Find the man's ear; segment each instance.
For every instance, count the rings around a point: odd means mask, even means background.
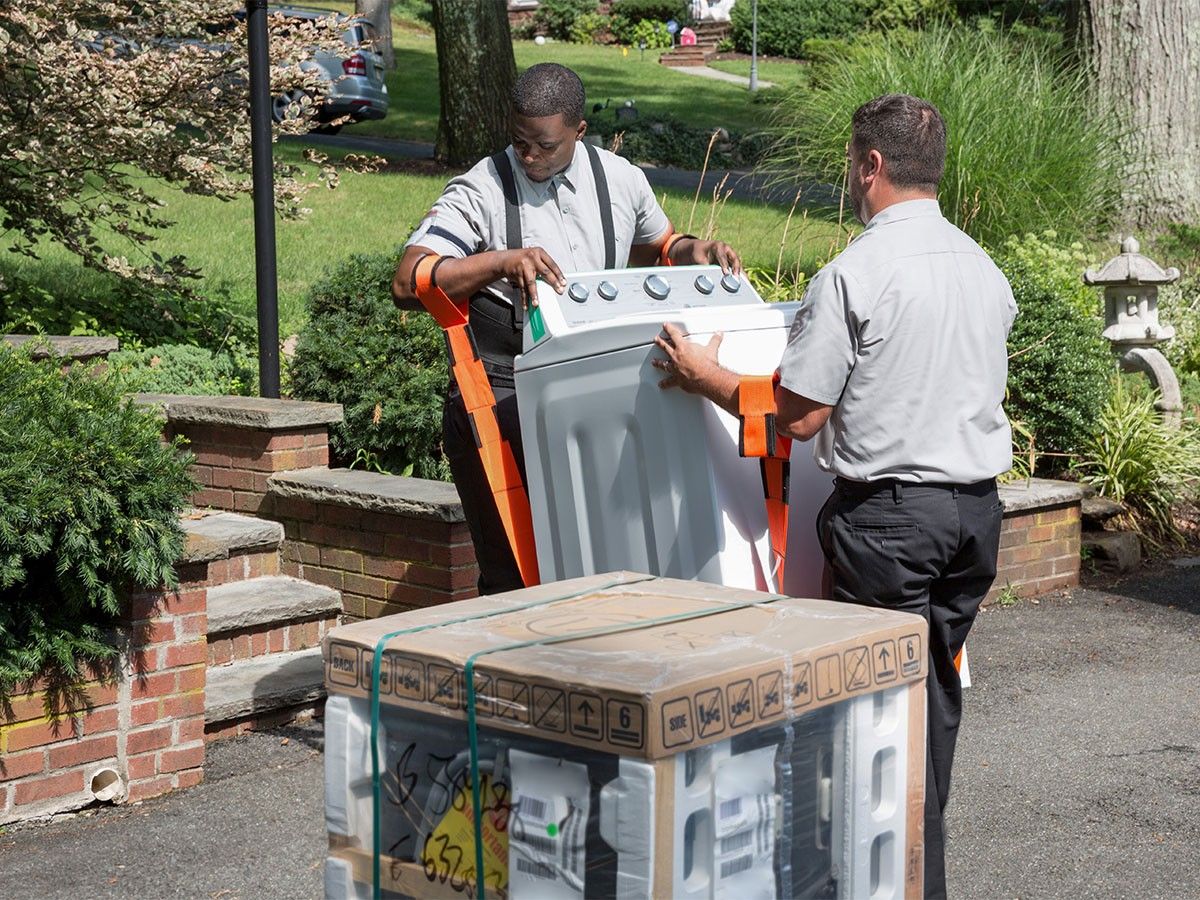
[[[878,150],[872,149],[868,153],[864,162],[863,183],[870,184],[878,176],[882,174],[884,169],[884,160],[881,154]]]
[[[577,141],[582,139],[586,133],[587,129],[587,123],[586,119],[581,119],[577,128],[576,135],[575,137]]]

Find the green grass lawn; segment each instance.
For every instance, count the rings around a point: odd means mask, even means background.
[[[611,100],[614,106],[632,98],[643,115],[671,115],[699,128],[723,127],[735,131],[754,131],[765,127],[771,108],[761,95],[757,100],[745,88],[677,72],[657,63],[661,51],[624,50],[620,47],[551,42],[540,46],[530,41],[513,41],[518,71],[541,62],[557,62],[575,69],[584,82],[590,115],[591,105]],[[345,133],[434,142],[439,112],[438,77],[434,34],[413,28],[409,21],[393,17],[393,43],[397,68],[386,76],[390,99],[387,118],[348,126]],[[795,81],[798,75],[786,73],[787,63],[762,64],[761,77],[768,80]],[[327,0],[314,5],[346,13],[353,11],[353,3]],[[613,116],[610,110],[596,116]]]
[[[395,173],[356,174],[346,171],[337,190],[313,189],[304,202],[313,211],[301,221],[277,221],[278,273],[281,335],[300,331],[306,321],[305,296],[324,270],[350,254],[386,252],[402,244],[444,186],[446,177]],[[148,189],[167,202],[166,213],[177,222],[144,250],[113,239],[108,242],[108,250],[141,262],[138,254],[156,251],[164,257],[181,254],[203,272],[202,292],[210,294],[227,293],[236,308],[253,317],[255,302],[252,208],[249,196],[226,202],[191,195],[148,183]],[[776,269],[787,210],[763,205],[728,201],[715,217],[715,234],[737,247],[748,265]],[[49,243],[41,248],[41,260],[29,260],[6,253],[2,271],[14,271],[48,290],[62,302],[114,290],[112,277],[82,268],[71,253]],[[784,270],[798,267],[809,272],[837,246],[838,227],[833,222],[795,216],[784,249]],[[665,209],[676,225],[702,235],[709,226],[711,199],[702,196],[693,217],[693,193],[672,191],[660,194]],[[277,153],[290,159],[300,159],[295,145],[277,146]]]
[[[540,62],[558,62],[575,70],[584,81],[590,117],[592,104],[611,100],[614,106],[632,99],[643,116],[671,115],[699,128],[722,126],[735,131],[755,131],[765,126],[771,105],[756,100],[745,88],[679,73],[657,63],[659,52],[647,51],[643,59],[638,51],[623,52],[621,47],[550,42],[540,46],[530,41],[515,41],[514,48],[519,71]],[[347,128],[347,133],[429,141],[435,140],[439,106],[436,55],[433,35],[411,31],[398,31],[393,38],[398,68],[387,75],[390,103],[386,119],[358,123]],[[594,116],[613,116],[613,111],[604,111]]]
[[[762,81],[771,82],[776,88],[785,89],[807,86],[809,77],[807,65],[794,61],[772,60],[758,62],[758,78]],[[713,60],[708,64],[712,68],[749,79],[750,63],[748,59],[733,59],[731,60]]]

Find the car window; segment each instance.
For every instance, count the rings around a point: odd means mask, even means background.
[[[348,44],[355,47],[361,47],[372,50],[376,48],[378,35],[376,30],[370,23],[360,23],[347,30],[343,36],[343,40]]]

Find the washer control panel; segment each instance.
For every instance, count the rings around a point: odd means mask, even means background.
[[[570,327],[638,314],[658,314],[678,309],[745,304],[759,304],[763,302],[744,275],[723,274],[718,266],[680,266],[668,267],[636,268],[587,273],[567,274],[567,290],[560,295],[544,284],[539,284],[539,303],[546,314],[546,306],[553,306],[559,315],[551,317]]]

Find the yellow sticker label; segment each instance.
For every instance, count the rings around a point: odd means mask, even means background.
[[[454,797],[450,808],[427,839],[422,852],[422,860],[427,878],[445,883],[475,885],[476,854],[472,788],[464,783]],[[484,774],[481,778],[482,788],[482,834],[484,846],[484,871],[486,888],[501,891],[508,889],[508,846],[509,786],[502,782],[494,782]]]

